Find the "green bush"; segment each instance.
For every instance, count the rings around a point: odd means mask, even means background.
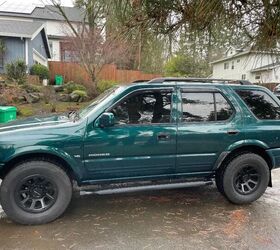
[[[25,84],[20,87],[25,90],[27,91],[25,92],[32,93],[39,93],[41,91],[41,87],[40,87],[36,85],[29,84]]]
[[[107,90],[108,89],[118,84],[117,82],[109,80],[100,80],[99,82],[98,80],[97,89],[98,93],[100,94]]]
[[[5,69],[6,67],[6,72],[8,79],[17,82],[18,84],[22,84],[26,82],[26,76],[27,78],[26,70],[27,72],[27,67],[24,61],[22,60],[17,60],[17,61],[6,64]]]
[[[87,97],[87,95],[86,91],[80,90],[77,90],[73,91],[73,94],[77,95],[84,98],[85,97]]]
[[[39,76],[40,80],[47,79],[49,79],[50,75],[49,70],[46,66],[39,64],[35,64],[31,67],[30,72],[31,75],[35,75]]]
[[[87,91],[81,90],[76,90],[74,91],[73,91],[71,95],[75,95],[78,96],[77,100],[74,101],[81,102],[82,102],[86,100],[88,96],[86,92]]]
[[[86,90],[85,86],[84,86],[80,84],[78,84],[72,81],[68,82],[67,84],[65,84],[64,88],[66,93],[70,94],[74,92],[76,90],[86,91]]]
[[[18,107],[17,110],[17,115],[21,117],[28,117],[34,115],[34,109],[33,111],[32,107],[22,106],[23,107]]]

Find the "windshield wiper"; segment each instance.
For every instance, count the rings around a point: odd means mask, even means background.
[[[75,121],[79,119],[80,117],[78,112],[76,111],[70,111],[68,114],[68,118],[70,119],[74,119],[72,120]]]

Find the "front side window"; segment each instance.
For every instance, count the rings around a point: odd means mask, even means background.
[[[195,93],[187,92],[182,92],[182,122],[202,122],[219,121],[223,121],[229,119],[233,113],[233,109],[224,97],[220,93],[200,92]]]
[[[258,90],[236,90],[237,93],[243,100],[256,117],[260,119],[266,119],[279,120],[280,118],[280,108],[279,106],[266,92]]]
[[[116,124],[141,124],[164,123],[170,123],[171,119],[171,105],[172,91],[165,91],[153,90],[151,91],[146,91],[137,93],[132,95],[128,97],[112,108],[109,112],[112,112],[115,116]]]

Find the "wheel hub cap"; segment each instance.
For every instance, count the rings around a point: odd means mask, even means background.
[[[57,197],[57,188],[55,183],[49,179],[41,175],[32,175],[34,176],[29,176],[23,179],[17,186],[15,193],[15,199],[18,206],[24,210],[31,213],[39,213],[47,210],[55,204]]]
[[[258,188],[260,181],[260,175],[256,168],[249,166],[245,166],[237,173],[234,179],[234,184],[235,190],[239,193],[243,195],[247,195],[252,193]]]

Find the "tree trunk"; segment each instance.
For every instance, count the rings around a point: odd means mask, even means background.
[[[137,69],[140,70],[141,70],[141,63],[142,49],[142,28],[140,28],[140,35],[139,40],[138,55],[138,64]]]

